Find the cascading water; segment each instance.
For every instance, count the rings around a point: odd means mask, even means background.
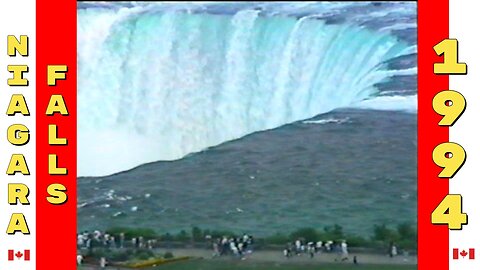
[[[78,10],[78,128],[79,176],[105,175],[129,169],[141,164],[161,160],[175,160],[194,152],[259,131],[270,129],[353,104],[377,93],[375,85],[405,71],[388,70],[383,63],[412,51],[409,45],[386,32],[372,30],[351,24],[327,24],[314,16],[295,17],[287,16],[266,16],[257,10],[247,9],[227,15],[198,12],[148,10],[144,8],[86,8]]]

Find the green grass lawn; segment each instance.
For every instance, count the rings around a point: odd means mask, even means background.
[[[418,268],[413,265],[365,265],[343,264],[302,264],[280,263],[261,263],[213,261],[209,260],[207,261],[194,261],[169,264],[153,268],[156,270],[348,270],[352,269],[373,270],[415,270]]]

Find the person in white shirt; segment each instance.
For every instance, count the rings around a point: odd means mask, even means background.
[[[323,245],[322,241],[318,241],[317,240],[316,245],[315,249],[316,247],[316,252],[321,252],[322,245]]]
[[[101,257],[100,261],[100,265],[101,269],[105,269],[106,267],[107,262],[105,257]]]
[[[392,245],[391,252],[391,257],[395,257],[397,254],[397,247],[394,245]]]
[[[298,240],[296,240],[295,245],[296,250],[296,254],[299,255],[301,251],[301,245],[302,247],[301,242],[298,238]]]
[[[341,250],[342,258],[341,260],[343,261],[348,260],[348,249],[347,244],[345,240],[343,240],[341,244]]]
[[[78,254],[77,257],[77,265],[82,265],[83,260],[83,256],[80,254]]]

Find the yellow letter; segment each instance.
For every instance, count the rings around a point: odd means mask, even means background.
[[[18,51],[22,56],[28,56],[28,36],[24,35],[20,35],[20,42],[15,36],[11,35],[8,35],[7,39],[8,55],[11,56],[16,56],[16,52]]]
[[[53,154],[49,154],[49,174],[52,175],[66,175],[67,173],[67,169],[65,168],[58,168],[58,162],[57,155]]]
[[[7,138],[10,143],[17,146],[21,146],[26,144],[28,143],[30,138],[29,129],[25,126],[22,124],[15,124],[8,127],[7,132]]]
[[[50,196],[51,197],[47,197],[47,201],[52,204],[58,204],[56,205],[62,204],[66,202],[68,198],[65,191],[67,190],[65,186],[61,184],[52,184],[48,186],[47,191]]]
[[[28,200],[29,192],[29,188],[25,184],[21,184],[9,183],[8,186],[8,203],[11,205],[17,205],[17,201],[18,201],[23,205],[28,205],[30,204]]]
[[[19,213],[13,213],[11,217],[11,219],[7,229],[7,234],[11,235],[16,233],[17,232],[21,232],[24,234],[30,234],[29,229],[27,223],[23,214]]]
[[[48,85],[51,86],[55,86],[56,84],[56,80],[58,79],[62,79],[62,80],[66,79],[66,73],[68,69],[66,65],[50,65],[46,68],[48,68],[47,77],[48,75]]]
[[[28,107],[25,100],[24,96],[20,94],[13,94],[10,101],[7,111],[7,115],[12,116],[13,116],[17,113],[21,113],[25,116],[29,116],[30,115]]]
[[[57,125],[49,125],[49,145],[67,145],[67,139],[65,138],[58,138],[58,132]]]
[[[9,175],[13,175],[17,173],[18,172],[22,173],[24,175],[30,175],[28,167],[25,159],[23,155],[21,154],[12,154],[10,162],[6,173]]]
[[[62,95],[52,95],[49,102],[46,113],[46,115],[50,116],[57,112],[61,114],[62,115],[68,116],[69,114],[64,100]]]
[[[27,65],[8,65],[7,68],[9,72],[13,73],[13,78],[9,78],[7,81],[8,85],[13,86],[28,86],[28,80],[22,77],[24,72],[28,72],[29,69]]]

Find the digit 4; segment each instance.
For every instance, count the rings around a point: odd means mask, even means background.
[[[431,223],[437,225],[442,224],[446,224],[450,230],[462,230],[462,226],[468,224],[468,217],[466,213],[462,213],[462,196],[458,194],[448,194],[442,201],[431,214]]]

